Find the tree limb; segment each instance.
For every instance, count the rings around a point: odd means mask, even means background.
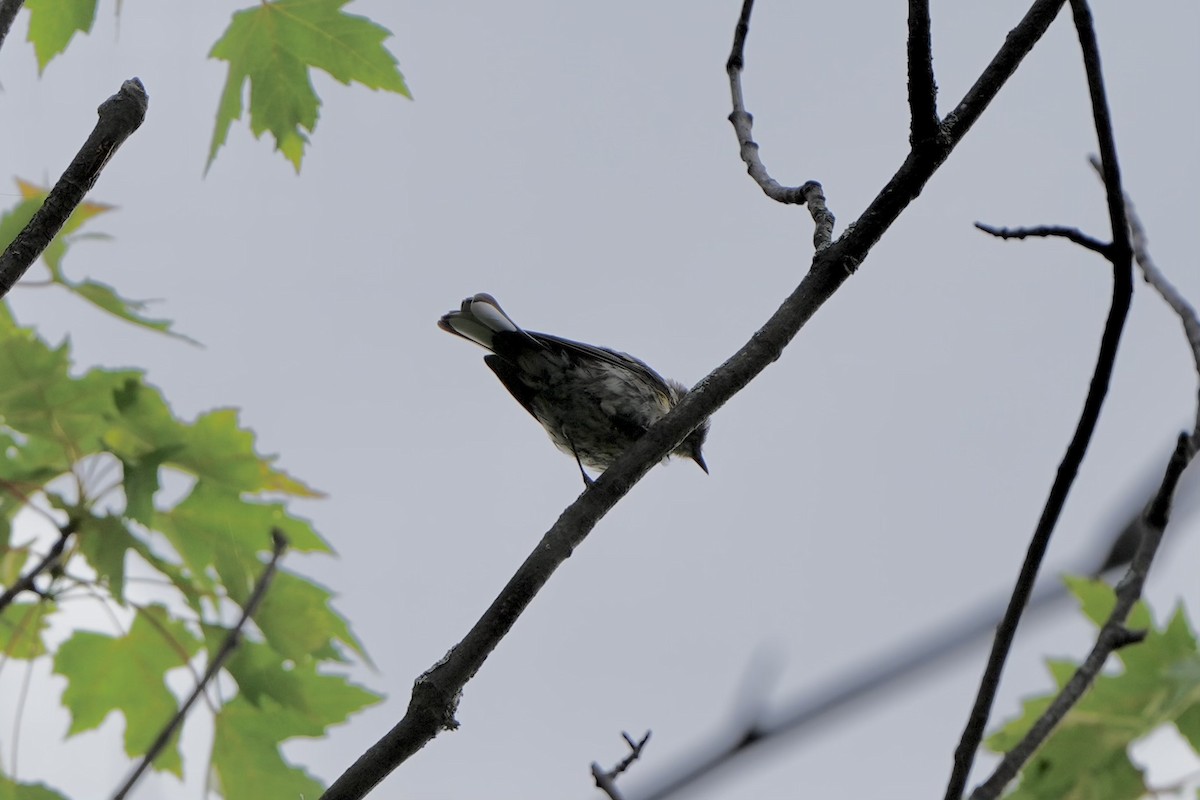
[[[931,24],[929,6],[929,0],[908,0],[908,36],[907,43],[908,99],[910,111],[910,146],[914,148],[937,135],[939,124],[936,106],[937,85],[935,81],[932,58]]]
[[[228,633],[218,650],[210,659],[205,673],[174,716],[163,728],[138,765],[113,795],[113,800],[123,800],[138,782],[152,763],[163,751],[185,719],[191,708],[240,644],[242,631],[249,620],[256,612],[270,586],[278,564],[288,545],[287,537],[278,529],[272,529],[271,534],[273,547],[271,559],[264,568],[244,606],[240,619]]]
[[[1,48],[9,32],[17,14],[23,5],[24,0],[0,0],[0,46]]]
[[[60,559],[68,539],[75,532],[77,523],[72,518],[60,530],[59,537],[45,557],[36,565],[0,595],[0,612],[10,605],[19,594],[25,591],[31,591],[38,592],[33,582],[41,573],[55,564]]]
[[[95,127],[75,157],[31,220],[0,255],[0,297],[6,295],[58,233],[71,214],[94,185],[104,167],[122,143],[141,125],[147,110],[148,98],[140,80],[136,77],[125,81],[118,92],[103,102],[97,109],[99,118]]]
[[[1096,426],[1111,377],[1121,334],[1132,298],[1132,257],[1114,138],[1091,15],[1085,0],[1071,0],[1075,23],[1081,46],[1103,167],[1112,238],[1106,256],[1112,265],[1114,278],[1113,299],[1101,339],[1100,352],[1079,423],[1060,465],[1019,574],[1008,609],[998,629],[972,710],[955,753],[954,764],[945,795],[947,800],[958,800],[962,795],[992,708],[1003,668],[1009,654],[1016,631],[1056,524]]]

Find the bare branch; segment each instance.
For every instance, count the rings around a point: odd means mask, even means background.
[[[1109,245],[1083,233],[1077,228],[1062,226],[1039,226],[1015,228],[997,228],[984,223],[976,222],[975,227],[984,232],[1002,239],[1022,239],[1034,237],[1053,238],[1064,238],[1078,245],[1107,258],[1109,253]]]
[[[623,800],[622,796],[615,783],[615,779],[629,768],[640,756],[652,733],[648,730],[641,740],[635,742],[628,733],[622,731],[622,736],[630,749],[630,753],[620,762],[610,770],[605,770],[595,761],[591,766],[591,772],[595,781],[595,785],[603,791],[613,800]]]
[[[909,0],[907,53],[908,71],[908,98],[911,118],[910,137],[910,146],[914,148],[936,136],[939,126],[936,104],[937,88],[934,75],[932,57],[931,24],[929,6],[929,0]]]
[[[61,557],[68,539],[75,532],[77,523],[72,518],[61,528],[59,537],[44,558],[28,572],[0,595],[0,612],[10,605],[19,594],[25,591],[30,591],[40,594],[34,584],[35,579],[43,572],[57,563]]]
[[[23,5],[24,0],[0,0],[0,46],[1,48],[9,32],[17,14]]]
[[[148,98],[140,80],[136,77],[125,81],[118,92],[103,102],[97,110],[99,118],[95,127],[73,160],[30,221],[0,256],[0,297],[6,295],[58,233],[71,214],[94,185],[104,167],[119,147],[141,125],[147,110]]]
[[[1140,597],[1153,559],[1162,540],[1169,517],[1170,504],[1181,475],[1195,453],[1193,443],[1187,434],[1181,434],[1167,467],[1160,489],[1144,516],[1146,524],[1145,532],[1129,569],[1116,588],[1116,602],[1091,651],[1047,709],[1038,719],[1018,744],[1007,753],[989,778],[972,793],[971,800],[992,800],[1000,795],[1054,728],[1080,699],[1101,671],[1109,655],[1119,649],[1142,640],[1146,633],[1130,631],[1123,626],[1135,603]]]
[[[1132,299],[1132,254],[1124,208],[1115,144],[1092,20],[1085,0],[1070,0],[1080,41],[1093,111],[1093,116],[1101,151],[1113,241],[1106,256],[1113,267],[1113,299],[1101,339],[1100,351],[1080,420],[1055,477],[1050,493],[1027,551],[1005,616],[998,628],[975,702],[955,753],[954,764],[945,795],[947,800],[958,800],[962,795],[992,708],[1003,668],[1050,539],[1095,429],[1112,374],[1120,338]],[[1147,536],[1138,548],[1144,548]]]
[[[278,529],[272,529],[271,534],[273,547],[271,558],[261,574],[244,606],[240,619],[228,633],[217,652],[211,656],[206,672],[171,720],[166,724],[141,761],[118,790],[113,795],[113,800],[121,800],[127,796],[153,762],[163,751],[185,719],[191,708],[240,644],[242,631],[249,620],[257,610],[268,590],[279,562],[288,545],[287,537]]]

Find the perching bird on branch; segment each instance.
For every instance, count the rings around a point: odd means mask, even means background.
[[[574,456],[587,484],[592,483],[583,466],[599,471],[608,468],[624,451],[683,399],[689,389],[680,383],[665,379],[643,362],[627,354],[519,328],[491,295],[480,293],[463,301],[460,310],[448,313],[439,320],[439,327],[476,343],[492,352],[483,359],[513,396],[544,427],[557,447]],[[701,450],[710,426],[707,419],[678,445],[671,454],[692,459],[708,473]]]

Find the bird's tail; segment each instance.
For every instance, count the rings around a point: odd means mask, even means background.
[[[497,333],[524,333],[501,308],[495,298],[485,293],[480,293],[462,301],[460,310],[447,313],[439,320],[438,325],[441,329],[460,336],[494,351],[494,340]]]

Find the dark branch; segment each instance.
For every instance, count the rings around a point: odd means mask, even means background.
[[[855,223],[840,238],[815,254],[811,268],[790,296],[740,350],[689,391],[684,400],[616,460],[557,520],[473,627],[450,652],[416,680],[405,716],[336,780],[323,797],[327,800],[359,799],[441,731],[456,728],[454,716],[461,691],[555,571],[600,520],[653,466],[679,445],[687,435],[779,357],[786,345],[842,284],[943,163],[976,118],[987,107],[1038,39],[1044,34],[1063,0],[1036,0],[1023,21],[1011,32],[981,79],[959,107],[963,117],[950,134],[939,138],[926,152],[910,156]],[[736,66],[741,54],[736,42],[732,60]]]
[[[1181,433],[1169,462],[1158,493],[1145,514],[1145,532],[1129,569],[1116,588],[1116,602],[1087,657],[1053,701],[1021,740],[1003,758],[990,777],[971,794],[972,800],[991,800],[1000,796],[1008,784],[1091,685],[1100,673],[1110,654],[1144,638],[1144,632],[1131,632],[1123,625],[1135,603],[1140,597],[1154,557],[1162,540],[1169,517],[1170,504],[1181,476],[1196,451],[1188,435]]]
[[[261,574],[244,606],[240,619],[228,633],[217,652],[211,656],[206,672],[174,716],[161,731],[141,761],[124,783],[113,795],[113,800],[121,800],[126,797],[156,758],[160,755],[185,719],[191,708],[222,668],[224,664],[240,644],[242,630],[257,610],[268,590],[277,568],[278,563],[287,548],[288,542],[284,534],[278,529],[271,529],[272,556]]]
[[[1039,226],[1015,228],[997,228],[977,221],[974,226],[984,232],[1002,239],[1022,239],[1034,237],[1056,238],[1064,238],[1078,245],[1107,258],[1110,251],[1109,245],[1083,233],[1079,229],[1065,226]]]
[[[932,57],[931,24],[928,0],[908,0],[908,29],[907,52],[908,74],[908,99],[911,117],[910,146],[915,148],[936,136],[939,124],[936,106],[937,89],[934,75]]]
[[[1019,574],[1008,609],[997,631],[976,699],[955,754],[954,765],[945,796],[949,800],[958,800],[962,795],[992,708],[1003,668],[1050,539],[1095,429],[1112,374],[1119,343],[1132,298],[1132,260],[1115,146],[1092,22],[1085,0],[1072,0],[1075,23],[1080,41],[1102,159],[1113,240],[1106,255],[1113,268],[1113,299],[1101,339],[1100,352],[1079,423],[1060,465]],[[1144,535],[1140,548],[1146,547]]]
[[[0,612],[10,605],[21,592],[28,591],[38,593],[34,583],[37,577],[59,561],[69,538],[76,530],[76,524],[75,520],[69,520],[67,524],[61,528],[59,537],[45,557],[36,565],[0,595]]]
[[[9,32],[17,14],[23,5],[24,0],[0,0],[0,46],[1,48]]]
[[[6,295],[58,233],[71,214],[95,183],[104,167],[122,143],[140,126],[146,114],[148,98],[139,79],[133,78],[124,82],[118,92],[103,102],[97,110],[99,117],[97,124],[74,159],[53,188],[36,214],[0,256],[0,297]]]
[[[623,800],[622,796],[615,783],[615,779],[629,768],[640,756],[652,732],[647,731],[640,741],[635,742],[628,733],[622,731],[622,736],[630,749],[630,753],[620,762],[610,770],[605,770],[595,761],[591,766],[591,770],[596,786],[602,790],[613,800]]]

